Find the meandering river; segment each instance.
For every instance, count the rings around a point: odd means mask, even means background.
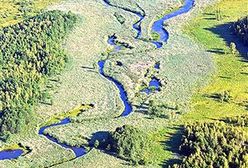
[[[166,15],[160,19],[154,22],[152,26],[152,31],[159,34],[159,41],[151,41],[157,48],[161,48],[165,42],[169,39],[169,32],[165,28],[164,23],[168,20],[179,15],[186,13],[191,10],[194,6],[194,0],[185,0],[183,6],[176,10]],[[104,73],[104,68],[106,60],[100,60],[98,63],[99,68],[99,72],[101,75],[115,84],[119,91],[120,97],[123,102],[124,106],[124,110],[121,116],[125,117],[132,113],[132,106],[128,99],[127,93],[125,90],[123,85],[117,80],[109,76]],[[38,134],[45,137],[49,140],[67,149],[71,149],[74,153],[76,158],[85,155],[86,151],[84,147],[76,147],[65,144],[60,142],[55,138],[49,135],[44,133],[47,128],[61,125],[65,125],[71,122],[70,118],[66,118],[57,123],[47,126],[40,128]],[[142,31],[141,26],[142,22],[145,18],[145,11],[139,7],[142,12],[133,11],[127,8],[114,5],[108,0],[102,0],[109,7],[113,7],[118,8],[136,15],[140,18],[140,19],[131,26],[137,31],[136,39],[139,39],[142,35]],[[12,150],[6,150],[0,151],[0,160],[11,159],[15,159],[24,154],[24,149],[14,149],[16,150],[10,149]],[[121,47],[116,45],[114,37],[108,39],[108,43],[116,48],[115,52],[118,52]],[[150,84],[151,85],[159,86],[156,80],[153,79]]]

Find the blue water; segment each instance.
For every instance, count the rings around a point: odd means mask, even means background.
[[[108,41],[107,40],[108,44],[109,44],[113,46],[114,46],[114,51],[117,52],[121,50],[122,46],[121,45],[117,45],[116,42],[117,37],[114,35],[116,34],[109,36]]]
[[[143,19],[144,21],[145,16],[145,12],[143,10],[143,13],[130,10],[131,9],[126,8],[111,4],[109,0],[103,0],[103,1],[106,5],[118,8],[123,10],[134,14],[139,17],[139,20],[132,25],[133,29],[135,29],[137,32],[137,34],[135,38],[137,39],[141,37],[142,35],[142,31],[141,26]]]
[[[189,12],[194,6],[194,0],[185,0],[183,6],[177,10],[164,16],[164,17],[154,22],[152,26],[152,30],[160,35],[160,40],[151,42],[157,46],[157,48],[161,48],[163,44],[163,42],[167,42],[167,41],[169,38],[169,34],[167,30],[163,27],[164,22],[172,18],[182,14],[185,13]]]
[[[166,29],[165,30],[163,25],[165,21],[170,19],[181,14],[186,13],[191,9],[193,8],[194,4],[194,0],[185,0],[184,4],[181,8],[176,11],[164,16],[164,17],[154,23],[152,27],[152,31],[157,32],[160,36],[160,37],[159,41],[152,41],[152,42],[157,48],[161,48],[162,46],[165,41],[166,43],[169,38],[169,34],[167,30]],[[127,94],[123,86],[120,82],[115,79],[104,74],[104,69],[105,61],[98,61],[99,69],[100,74],[109,80],[115,83],[115,84],[119,90],[120,94],[120,96],[125,106],[125,110],[123,112],[121,116],[125,116],[129,115],[132,111],[132,107],[128,100]],[[39,133],[40,135],[44,135],[48,139],[56,143],[65,148],[67,148],[72,149],[76,157],[78,157],[82,156],[86,154],[86,152],[85,148],[81,147],[75,147],[71,146],[61,143],[59,143],[57,139],[56,139],[51,136],[44,134],[45,129],[51,127],[67,124],[71,122],[69,118],[65,118],[58,123],[47,126],[40,128]],[[135,38],[139,39],[142,35],[141,25],[143,20],[145,17],[145,12],[143,11],[144,14],[137,12],[133,11],[129,9],[113,5],[108,1],[110,0],[102,0],[108,5],[114,7],[119,8],[128,12],[132,13],[136,15],[140,18],[137,22],[133,24],[133,29],[137,30],[137,34]],[[6,150],[0,151],[0,160],[11,159],[15,159],[22,155],[24,151],[21,149],[17,149],[15,150]],[[149,82],[149,87],[143,90],[145,93],[149,94],[153,91],[149,88],[151,87],[155,87],[155,90],[160,90],[161,84],[158,79],[154,78]],[[116,51],[120,51],[120,46],[115,45],[115,40],[116,38],[117,37],[113,36],[108,39],[108,43],[116,47]],[[159,65],[155,65],[154,68],[159,69]]]
[[[160,63],[158,61],[154,66],[155,69],[160,69]]]
[[[118,38],[114,35],[110,36],[109,35],[108,42],[107,40],[108,44],[109,44],[113,46],[117,43],[114,41]]]
[[[153,77],[149,83],[149,86],[141,91],[142,92],[146,92],[144,93],[149,94],[153,93],[153,91],[160,91],[161,90],[161,86],[162,86],[160,81],[158,80],[160,79],[158,79],[154,77]]]
[[[44,133],[44,132],[47,128],[61,125],[65,125],[71,122],[70,118],[66,118],[62,120],[58,123],[47,126],[41,127],[39,131],[39,135],[43,135],[48,139],[53,142],[54,142],[62,147],[73,150],[74,153],[76,158],[79,157],[80,157],[86,154],[86,151],[84,147],[79,147],[71,146],[60,142],[59,143],[57,139],[49,135]]]
[[[125,90],[123,85],[118,81],[112,77],[108,76],[104,73],[104,70],[105,60],[102,60],[98,62],[99,69],[99,73],[106,78],[111,81],[116,85],[119,90],[120,97],[124,104],[125,109],[124,110],[122,114],[120,115],[123,116],[128,116],[132,111],[132,105],[129,103],[127,94]]]
[[[21,149],[16,149],[14,150],[6,150],[0,151],[0,160],[12,159],[16,159],[24,153],[25,152]]]

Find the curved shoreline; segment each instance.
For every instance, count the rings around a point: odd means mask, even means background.
[[[120,116],[125,117],[129,115],[133,110],[132,105],[129,103],[127,93],[125,90],[123,85],[118,81],[112,77],[108,76],[104,73],[104,66],[106,61],[104,60],[102,60],[98,62],[99,69],[99,73],[104,77],[114,83],[118,89],[120,94],[120,97],[124,104],[124,110]]]
[[[7,150],[0,151],[0,160],[15,159],[16,159],[20,156],[24,154],[24,150],[22,149],[5,149]]]
[[[53,124],[46,126],[40,128],[38,134],[44,136],[49,140],[59,145],[64,148],[69,149],[71,149],[74,153],[76,158],[80,157],[86,154],[86,151],[84,147],[81,147],[71,146],[64,143],[59,142],[58,140],[50,135],[45,133],[45,130],[48,128],[56,126],[65,125],[71,123],[71,119],[68,117],[62,120],[58,123]]]
[[[164,16],[160,19],[154,22],[152,26],[152,31],[158,33],[160,37],[159,36],[159,41],[152,41],[152,43],[156,45],[157,48],[161,48],[163,45],[163,43],[166,43],[168,41],[169,37],[169,33],[164,27],[164,22],[172,18],[177,16],[188,12],[193,8],[195,4],[195,0],[185,0],[184,3],[184,5],[177,10]]]

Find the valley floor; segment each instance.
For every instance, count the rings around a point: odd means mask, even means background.
[[[48,10],[72,11],[80,16],[82,20],[69,36],[65,42],[64,46],[70,57],[70,62],[66,70],[59,75],[60,83],[54,92],[52,105],[40,105],[37,109],[38,114],[36,123],[25,134],[12,137],[9,144],[21,143],[31,148],[32,152],[15,160],[8,160],[0,161],[0,167],[51,167],[93,167],[101,168],[108,167],[133,167],[125,161],[96,149],[90,150],[85,156],[75,159],[72,151],[64,149],[37,134],[39,127],[62,112],[66,112],[81,104],[94,104],[94,108],[72,118],[72,123],[66,125],[48,128],[47,132],[60,141],[73,145],[86,145],[85,139],[91,139],[97,132],[114,131],[117,127],[127,124],[133,125],[147,132],[152,136],[157,148],[151,151],[154,158],[154,163],[145,167],[155,167],[168,166],[173,159],[178,159],[177,151],[180,134],[180,129],[183,124],[195,122],[211,122],[226,117],[235,116],[248,113],[245,105],[248,100],[247,87],[248,89],[247,76],[248,70],[245,55],[233,55],[229,46],[231,42],[235,42],[240,50],[244,51],[242,44],[226,30],[232,22],[247,14],[248,4],[247,0],[225,0],[218,2],[214,0],[196,0],[194,8],[189,13],[173,18],[167,22],[166,28],[170,34],[170,40],[159,50],[145,40],[133,39],[136,33],[132,28],[132,24],[137,20],[136,16],[120,9],[107,6],[100,0],[73,0],[59,2],[49,6]],[[146,39],[151,38],[151,24],[163,14],[177,9],[180,5],[179,1],[173,0],[153,0],[143,4],[141,0],[137,2],[146,13],[147,17],[142,24],[142,38]],[[97,62],[107,56],[106,72],[122,83],[127,92],[130,101],[134,106],[134,111],[129,117],[115,118],[122,113],[124,108],[117,89],[114,84],[101,76],[98,71]],[[161,91],[149,96],[140,93],[141,82],[149,82],[144,75],[156,62],[160,62],[160,69],[157,75],[159,79],[166,82]],[[165,112],[170,117],[166,118],[150,118],[140,107],[143,101],[147,104],[150,100],[167,105]],[[111,54],[113,47],[107,44],[108,36],[116,34],[118,40],[134,47],[133,49],[123,49],[117,54]],[[211,98],[212,94],[225,92],[230,91],[232,98],[231,103],[223,103]],[[113,0],[118,6],[127,6],[135,9],[133,4],[128,2]],[[120,13],[126,20],[124,24],[120,24],[114,16],[116,12]],[[219,21],[215,19],[215,10],[220,8],[223,18]],[[116,67],[116,61],[121,62],[126,68]]]

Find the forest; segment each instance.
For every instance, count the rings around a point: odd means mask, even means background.
[[[49,76],[60,73],[64,68],[68,58],[67,58],[66,53],[61,47],[63,40],[68,32],[73,28],[77,20],[76,14],[68,13],[64,13],[60,11],[48,11],[31,18],[29,18],[17,24],[2,28],[0,31],[0,87],[1,114],[0,129],[2,139],[6,139],[10,134],[19,132],[26,127],[33,117],[33,108],[36,104],[45,100],[48,95],[47,93],[46,82]]]
[[[247,16],[243,18],[238,20],[238,21],[234,23],[234,30],[235,34],[237,34],[241,39],[244,43],[246,45],[248,45],[248,16]]]
[[[212,168],[216,167],[229,168],[244,168],[248,167],[248,136],[243,130],[239,123],[243,123],[247,120],[247,116],[243,116],[241,117],[229,118],[223,121],[227,122],[202,123],[198,123],[187,125],[184,128],[181,144],[179,148],[180,152],[184,157],[182,163],[173,165],[172,167],[177,168],[207,167],[211,167]]]

